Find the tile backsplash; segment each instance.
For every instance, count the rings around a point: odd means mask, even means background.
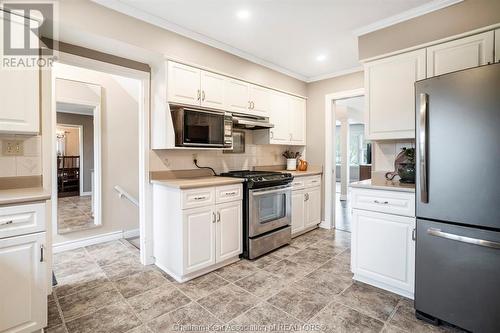
[[[403,147],[411,148],[415,148],[415,140],[407,140],[403,141],[373,141],[373,154],[374,158],[373,160],[372,171],[394,171],[394,162],[396,157],[399,153]]]
[[[215,151],[205,150],[159,150],[151,151],[150,156],[150,171],[180,170],[191,169],[196,168],[193,163],[194,155],[198,160],[199,166],[206,166],[214,168],[217,173],[233,170],[251,169],[255,166],[285,165],[286,161],[281,155],[287,149],[298,151],[305,157],[305,148],[300,146],[264,145],[257,145],[253,144],[253,132],[247,130],[245,133],[245,153],[239,154],[225,154],[220,150]]]
[[[0,177],[39,176],[42,174],[41,140],[41,136],[6,135],[0,135],[0,145],[4,145],[6,141],[10,141],[15,140],[22,141],[23,145],[23,154],[20,156],[11,156],[3,153],[4,149],[0,149]]]

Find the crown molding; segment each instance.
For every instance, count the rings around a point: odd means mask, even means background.
[[[357,29],[353,30],[353,34],[357,37],[394,25],[426,14],[461,2],[464,0],[435,0],[428,3],[414,8],[384,19],[375,22]]]
[[[305,76],[260,58],[234,47],[199,33],[186,29],[164,19],[123,3],[118,0],[90,0],[93,2],[126,15],[130,16],[145,22],[162,28],[199,42],[224,51],[249,61],[302,81],[307,82],[309,78]]]
[[[316,76],[310,77],[307,79],[306,83],[310,83],[314,82],[333,78],[350,74],[358,72],[363,71],[363,67],[362,66],[358,66],[349,69],[341,70],[330,73],[320,75]]]

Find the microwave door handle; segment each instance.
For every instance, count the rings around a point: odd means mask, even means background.
[[[425,93],[421,93],[420,96],[419,123],[419,151],[420,173],[420,199],[422,203],[429,203],[428,192],[428,163],[427,159],[428,151],[427,146],[428,148],[428,104],[429,96]]]

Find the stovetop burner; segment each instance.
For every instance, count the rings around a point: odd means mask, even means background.
[[[262,187],[274,186],[278,185],[287,184],[293,180],[293,176],[289,173],[276,172],[270,171],[258,171],[242,170],[240,171],[231,171],[226,173],[222,173],[221,176],[229,177],[244,178],[249,185],[249,188]]]

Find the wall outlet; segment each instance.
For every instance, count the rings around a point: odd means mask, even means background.
[[[2,155],[7,156],[23,156],[24,154],[24,142],[21,140],[3,140],[2,143]]]

